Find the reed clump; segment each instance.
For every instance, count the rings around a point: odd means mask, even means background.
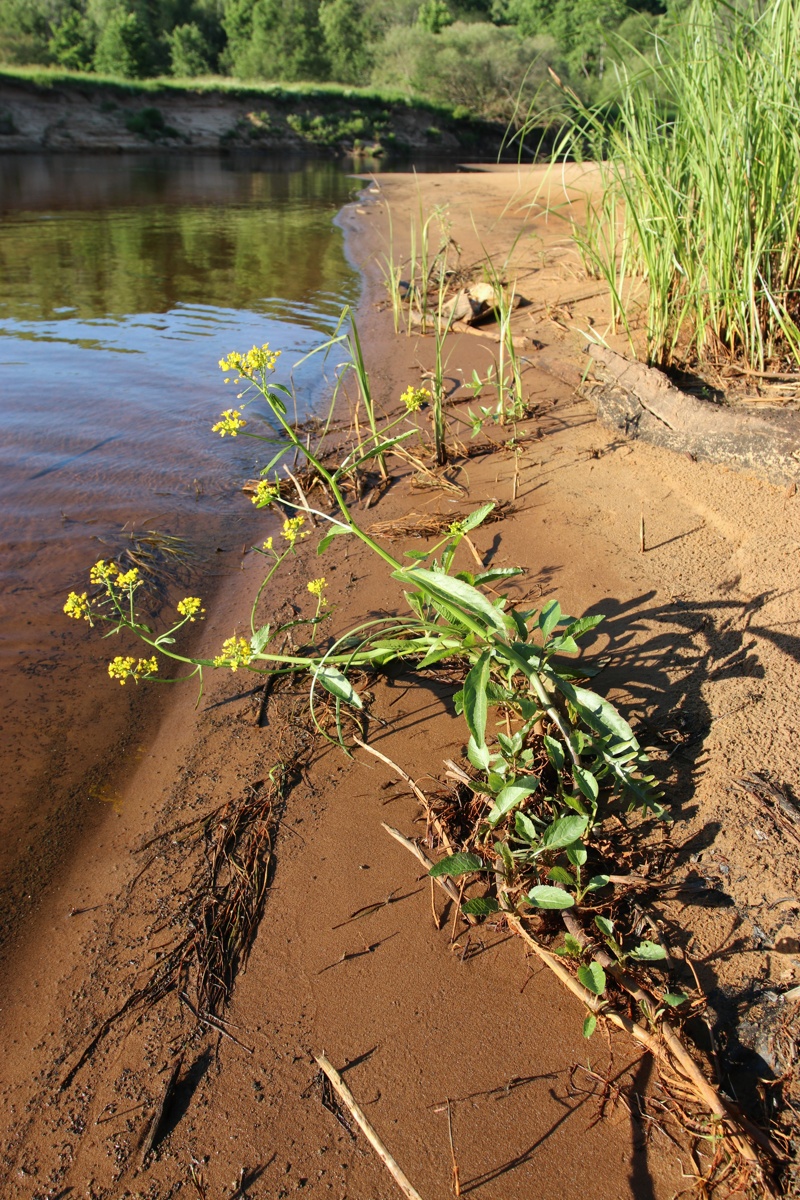
[[[757,370],[781,360],[800,365],[798,285],[800,266],[800,1],[780,0],[732,6],[697,0],[678,23],[655,34],[653,52],[639,55],[636,71],[622,72],[613,110],[588,107],[563,86],[572,111],[557,153],[588,154],[599,164],[601,187],[589,201],[586,223],[573,231],[588,271],[609,284],[614,312],[634,344],[633,329],[644,318],[647,361],[659,365],[731,361]]]

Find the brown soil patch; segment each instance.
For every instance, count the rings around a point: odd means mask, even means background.
[[[408,1176],[425,1198],[452,1195],[445,1101],[452,1101],[454,1143],[464,1194],[497,1199],[669,1197],[684,1189],[691,1162],[675,1123],[655,1121],[661,1096],[651,1063],[619,1035],[581,1038],[581,1010],[505,931],[488,923],[451,941],[452,911],[434,928],[429,887],[414,863],[379,827],[383,819],[414,835],[419,812],[404,783],[359,750],[353,760],[319,745],[273,814],[274,867],[255,944],[219,1027],[198,1024],[175,988],[157,1007],[128,1011],[70,1078],[99,1024],[120,1008],[183,930],[175,921],[196,854],[177,828],[268,782],[269,768],[304,744],[297,697],[278,693],[263,712],[250,675],[215,676],[197,713],[189,690],[172,693],[127,763],[117,805],[85,837],[54,885],[44,890],[7,960],[0,1013],[6,1050],[0,1082],[6,1196],[17,1197],[329,1196],[359,1200],[396,1194],[376,1157],[324,1105],[311,1054],[326,1050]],[[531,337],[524,382],[538,409],[524,427],[516,504],[473,537],[483,561],[529,568],[516,594],[559,598],[569,611],[606,613],[590,651],[611,656],[598,684],[637,722],[669,791],[675,884],[654,907],[673,946],[687,949],[706,993],[731,1087],[756,1116],[769,1110],[775,1080],[792,1061],[791,1004],[779,995],[800,979],[797,845],[768,794],[736,783],[758,771],[793,797],[800,757],[796,712],[798,500],[757,480],[616,437],[597,424],[591,405],[538,365],[574,359],[573,326],[603,319],[601,299],[579,272],[562,215],[530,205],[538,176],[503,169],[468,175],[388,179],[343,215],[352,251],[368,277],[360,325],[376,394],[388,407],[432,362],[431,338],[393,336],[376,265],[390,202],[396,234],[412,207],[445,202],[465,262],[515,249],[507,270],[528,302],[514,316],[519,335]],[[461,750],[465,732],[448,705],[451,686],[392,672],[375,683],[371,740],[427,788]],[[358,551],[335,544],[323,561],[339,628],[398,607],[397,587]],[[226,580],[201,635],[210,651],[244,625],[259,566],[249,554]],[[474,502],[512,499],[513,456],[501,449],[453,468],[451,477]],[[376,522],[451,513],[463,500],[451,492],[419,492],[402,476],[371,511]],[[454,334],[447,371],[455,384],[488,366],[494,342]],[[307,545],[267,608],[307,603],[306,580],[321,569]],[[263,537],[263,521],[250,512],[251,539]],[[177,1065],[158,1129],[152,1123]],[[395,548],[419,548],[412,535]]]

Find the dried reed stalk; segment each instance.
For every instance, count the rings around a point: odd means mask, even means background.
[[[420,1196],[379,1137],[338,1072],[323,1053],[313,1057],[330,1082],[339,1099],[343,1102],[373,1148],[382,1161],[400,1189],[408,1200],[423,1200]]]

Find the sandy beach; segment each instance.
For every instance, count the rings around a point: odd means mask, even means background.
[[[455,1158],[462,1193],[488,1200],[666,1200],[682,1190],[693,1165],[686,1136],[666,1109],[653,1061],[622,1034],[603,1029],[584,1041],[582,1008],[499,922],[467,928],[432,890],[420,866],[382,830],[385,821],[410,837],[424,834],[417,802],[402,777],[360,749],[352,758],[320,741],[309,750],[301,692],[279,691],[266,703],[248,672],[216,672],[198,708],[192,685],[169,693],[128,726],[104,782],[116,801],[88,825],[67,861],[55,861],[6,955],[0,994],[4,1057],[0,1080],[2,1195],[27,1200],[309,1195],[365,1200],[399,1194],[376,1155],[327,1108],[313,1056],[323,1051],[335,1063],[396,1159],[425,1200],[452,1196]],[[349,253],[366,278],[358,322],[377,403],[391,414],[406,386],[423,384],[434,360],[432,337],[394,332],[380,260],[407,255],[410,214],[440,208],[465,269],[489,257],[523,300],[513,317],[531,411],[509,450],[504,429],[491,453],[453,456],[446,489],[422,488],[407,464],[394,464],[392,485],[362,514],[366,524],[462,514],[490,499],[501,506],[502,520],[480,527],[473,540],[482,562],[527,568],[511,593],[538,605],[556,596],[570,613],[605,613],[588,650],[609,660],[596,685],[620,707],[649,748],[673,818],[653,842],[653,863],[673,884],[658,900],[657,921],[676,958],[691,962],[738,1098],[752,1116],[770,1117],[769,1082],[784,1070],[768,998],[800,982],[798,849],[757,794],[737,784],[754,772],[796,787],[800,750],[796,708],[798,499],[793,491],[633,440],[597,421],[590,388],[579,391],[587,330],[597,329],[619,350],[599,283],[585,276],[569,236],[591,169],[545,178],[544,168],[499,167],[428,176],[384,175],[341,213]],[[139,995],[170,948],[187,936],[180,907],[207,852],[190,824],[265,788],[278,761],[288,781],[268,825],[274,859],[255,941],[232,986],[223,1022],[194,1009],[191,938],[178,977],[160,994]],[[466,734],[452,710],[450,682],[393,670],[371,680],[370,742],[427,790],[462,753]],[[402,605],[400,588],[359,550],[334,543],[321,563],[307,543],[268,598],[270,613],[307,605],[307,580],[326,574],[336,632]],[[261,564],[246,548],[271,528],[243,494],[239,554],[196,636],[204,654],[246,626]],[[488,325],[481,334],[450,333],[446,346],[452,434],[468,449],[471,372],[485,373],[498,346]],[[120,703],[119,687],[97,674],[107,705]],[[392,553],[419,550],[419,538],[393,539]],[[712,1063],[713,1046],[699,1017],[696,1031]]]

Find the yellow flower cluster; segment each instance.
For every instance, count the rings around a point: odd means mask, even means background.
[[[158,666],[157,657],[136,660],[133,656],[116,656],[108,665],[108,673],[110,678],[118,680],[123,687],[128,678],[132,678],[136,681],[157,672]]]
[[[112,582],[114,577],[120,574],[119,569],[113,561],[108,561],[100,560],[90,568],[90,583],[97,585]]]
[[[213,666],[218,667],[228,666],[234,672],[241,666],[246,666],[251,661],[252,651],[248,642],[243,638],[234,636],[224,641],[221,654],[213,659]]]
[[[202,606],[202,602],[200,598],[194,597],[186,597],[177,604],[177,611],[181,616],[187,617],[192,623],[198,614],[202,617],[205,610]]]
[[[273,537],[271,536],[264,541],[263,546],[263,550],[269,552],[273,552]]]
[[[305,523],[305,518],[299,514],[298,516],[285,519],[283,524],[282,537],[289,543],[290,547],[294,547],[296,540],[301,540],[309,535],[308,531],[300,532]]]
[[[126,572],[120,571],[117,576],[116,585],[122,588],[130,587],[139,582],[139,569],[133,568]]]
[[[72,590],[69,594],[63,608],[64,613],[68,616],[76,620],[85,619],[91,623],[91,617],[90,604],[88,600],[88,596],[85,591],[79,595]]]
[[[267,480],[262,480],[258,482],[252,498],[252,502],[260,507],[265,507],[272,503],[280,497],[280,489],[278,483],[272,483]]]
[[[270,350],[269,344],[265,343],[260,347],[253,346],[251,350],[243,355],[235,351],[219,361],[220,369],[224,371],[238,372],[239,376],[251,377],[257,371],[263,374],[274,370],[276,361],[282,352]]]
[[[90,582],[94,585],[116,586],[122,588],[131,588],[138,586],[141,582],[138,568],[132,568],[126,572],[122,571],[113,561],[100,560],[90,568]]]
[[[212,426],[212,432],[218,432],[223,439],[227,434],[232,437],[236,437],[240,429],[245,427],[247,422],[243,420],[239,411],[235,409],[230,409],[222,412],[220,419],[217,423]]]
[[[317,579],[309,581],[307,585],[308,592],[317,597],[321,603],[326,603],[324,592],[327,587],[325,576]]]
[[[419,411],[425,403],[429,403],[432,398],[430,391],[425,388],[415,388],[410,384],[400,398],[408,413]]]

